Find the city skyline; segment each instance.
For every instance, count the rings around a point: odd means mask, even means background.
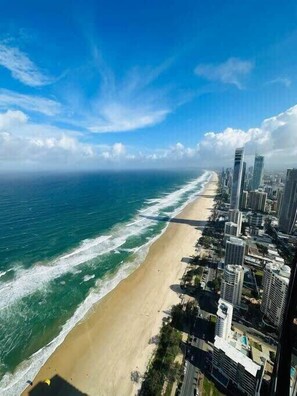
[[[67,2],[37,4],[19,1],[14,6],[7,4],[2,10],[2,22],[0,26],[0,156],[2,169],[76,169],[174,167],[200,166],[213,167],[227,166],[235,148],[245,146],[246,160],[250,164],[256,151],[265,156],[267,169],[293,166],[295,162],[295,143],[297,126],[296,85],[294,74],[297,57],[294,50],[297,39],[294,16],[296,5],[290,1],[280,7],[278,2],[271,1],[269,19],[265,15],[265,3],[254,1],[236,6],[231,2],[208,5],[191,1],[185,5],[169,2],[140,5],[132,0],[124,5],[117,2],[77,2],[75,6]],[[248,30],[240,22],[243,15],[250,18],[252,25]],[[233,23],[232,29],[224,22],[231,19]],[[214,13],[212,6],[221,11]],[[216,45],[219,36],[222,44]]]

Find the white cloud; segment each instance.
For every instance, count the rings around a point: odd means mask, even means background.
[[[23,112],[19,111],[8,110],[8,111],[4,113],[0,113],[0,131],[17,127],[22,124],[24,124],[27,122],[28,118]]]
[[[38,68],[29,58],[26,54],[22,52],[17,48],[13,47],[9,47],[3,44],[0,44],[0,65],[4,67],[10,71],[13,77],[18,80],[24,84],[34,87],[36,87],[50,84],[54,82],[54,79],[48,76],[41,72]]]
[[[5,109],[9,107],[13,107],[21,108],[28,111],[41,113],[45,115],[50,116],[56,115],[62,111],[62,105],[58,102],[54,100],[34,95],[27,95],[18,93],[10,90],[4,89],[0,89],[0,108]]]
[[[237,58],[229,58],[227,61],[220,64],[201,64],[196,67],[194,71],[196,75],[203,77],[211,81],[219,81],[226,84],[230,84],[234,85],[239,89],[243,88],[242,79],[250,73],[253,67],[253,63],[249,61],[242,60]]]
[[[279,84],[283,85],[288,88],[290,87],[292,82],[289,78],[283,77],[279,77],[277,78],[276,78],[267,82],[266,81],[266,85],[275,84]]]
[[[154,69],[148,68],[141,70],[136,67],[121,79],[117,79],[114,75],[113,71],[105,64],[98,49],[94,46],[93,51],[94,63],[101,78],[101,85],[98,95],[92,101],[88,101],[88,108],[85,113],[85,119],[84,126],[90,131],[94,133],[106,133],[131,131],[155,125],[162,122],[176,105],[169,103],[168,88],[155,88],[153,85],[154,81],[172,64],[173,59],[169,59]]]
[[[189,147],[179,142],[166,148],[151,149],[128,147],[121,141],[111,145],[89,144],[80,141],[81,136],[78,132],[59,128],[48,125],[33,124],[22,111],[10,111],[0,114],[0,163],[2,168],[11,166],[21,168],[26,165],[41,168],[86,167],[91,168],[116,166],[127,167],[142,167],[156,166],[175,167],[190,166],[211,167],[232,166],[235,147],[245,146],[245,157],[248,163],[252,164],[255,151],[264,155],[267,166],[279,167],[296,166],[297,150],[296,142],[297,138],[297,105],[282,113],[264,120],[259,127],[246,130],[227,128],[220,132],[206,132],[196,145]]]
[[[169,112],[169,110],[165,109],[158,110],[151,108],[142,108],[140,104],[138,107],[133,108],[114,102],[111,103],[103,104],[100,113],[100,117],[92,124],[87,128],[92,132],[96,133],[119,132],[131,131],[134,130],[152,126],[163,121]]]

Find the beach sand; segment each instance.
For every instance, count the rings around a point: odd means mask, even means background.
[[[83,321],[74,328],[41,369],[34,381],[34,386],[27,388],[23,395],[43,394],[37,392],[38,385],[34,390],[35,385],[46,378],[51,378],[57,375],[81,392],[90,396],[136,395],[138,386],[131,381],[131,372],[138,371],[143,374],[156,346],[150,343],[150,339],[158,334],[163,319],[172,306],[180,301],[179,295],[176,290],[187,264],[182,259],[195,254],[195,245],[202,232],[197,227],[209,218],[217,185],[217,175],[214,174],[201,196],[188,205],[184,209],[170,224],[162,236],[153,243],[143,264],[98,303],[91,311]],[[56,395],[80,395],[68,386],[60,390]]]

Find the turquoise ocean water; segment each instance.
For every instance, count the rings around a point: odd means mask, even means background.
[[[185,205],[196,197],[210,176],[210,171],[135,171],[68,174],[40,174],[0,175],[0,376],[0,395],[17,396],[26,386],[26,380],[34,378],[38,370],[78,321],[82,319],[89,309],[142,262],[150,245],[164,230],[169,223],[153,217],[167,218],[176,215]]]

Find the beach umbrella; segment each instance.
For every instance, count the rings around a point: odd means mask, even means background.
[[[43,382],[49,386],[50,386],[51,383],[50,379],[45,379]]]

